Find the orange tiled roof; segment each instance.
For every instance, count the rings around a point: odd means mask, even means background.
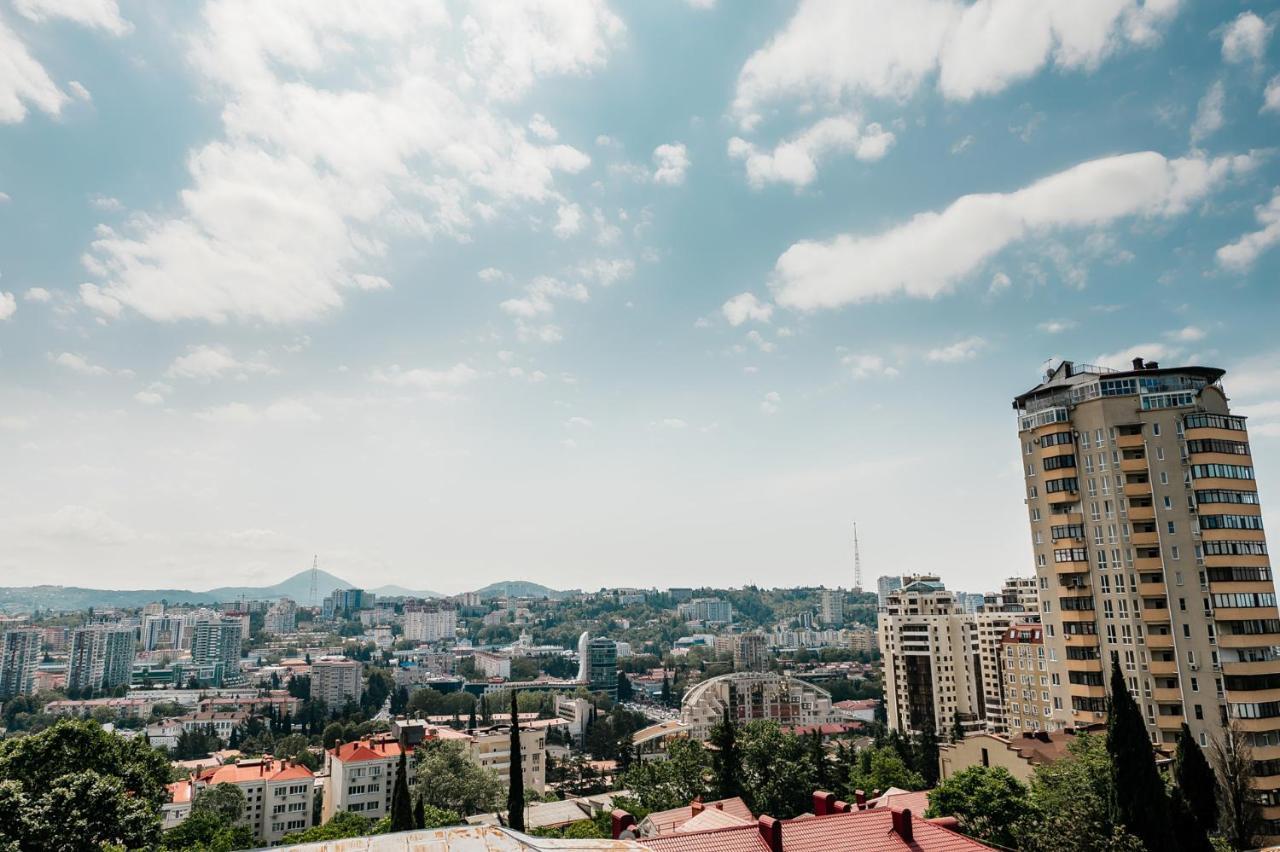
[[[212,767],[204,770],[197,777],[201,782],[211,785],[222,783],[237,784],[257,780],[265,780],[278,781],[314,778],[313,773],[304,766],[271,759],[264,759]]]
[[[391,758],[398,758],[402,751],[406,751],[401,745],[399,741],[392,738],[377,738],[360,740],[341,744],[328,751],[336,759],[344,763],[374,760],[385,760]]]

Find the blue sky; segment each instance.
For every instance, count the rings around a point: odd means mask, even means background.
[[[8,583],[202,587],[274,580],[311,562],[358,583],[459,591],[513,576],[557,586],[852,584],[851,523],[858,522],[866,575],[936,570],[954,587],[979,591],[1031,570],[1010,398],[1035,383],[1048,358],[1123,364],[1132,356],[1224,366],[1232,402],[1248,414],[1262,490],[1280,473],[1276,272],[1280,269],[1280,12],[1270,3],[1068,2],[532,3],[137,3],[109,0],[0,0],[0,573]]]

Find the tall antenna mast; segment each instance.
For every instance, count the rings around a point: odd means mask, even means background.
[[[317,596],[318,598],[318,555],[313,555],[313,562],[310,579],[310,603],[313,607],[318,605]]]
[[[860,593],[862,589],[862,572],[856,526],[856,522],[854,522],[853,527],[855,591]]]

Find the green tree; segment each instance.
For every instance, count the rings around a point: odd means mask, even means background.
[[[623,784],[643,806],[652,810],[665,810],[686,805],[697,797],[708,798],[712,792],[708,783],[711,769],[707,751],[699,742],[679,738],[668,745],[666,761],[643,761],[634,766],[624,777]]]
[[[159,827],[156,813],[147,802],[132,797],[121,779],[90,770],[60,775],[40,796],[29,797],[24,829],[18,836],[19,846],[25,849],[58,850],[77,850],[117,844],[132,847],[155,841]]]
[[[923,779],[926,788],[933,788],[938,782],[940,771],[940,758],[939,741],[931,718],[927,719],[919,736],[915,753],[916,761],[914,767]]]
[[[407,780],[407,766],[405,753],[402,749],[398,760],[391,805],[391,832],[408,831],[414,829],[414,821]]]
[[[830,765],[823,742],[820,727],[807,738],[808,756],[813,770],[813,782],[815,789],[828,790],[831,778]]]
[[[524,803],[524,783],[517,698],[516,691],[512,689],[510,701],[510,746],[508,795],[507,804],[507,822],[512,829],[523,832],[525,827]]]
[[[1220,827],[1223,837],[1234,850],[1252,849],[1262,826],[1261,812],[1253,787],[1253,758],[1249,735],[1232,723],[1221,738],[1215,738],[1212,747],[1212,762],[1218,778],[1218,799],[1220,810]]]
[[[1212,768],[1192,734],[1188,725],[1184,722],[1181,727],[1173,761],[1172,774],[1176,785],[1202,832],[1208,834],[1217,831],[1219,812],[1218,806],[1217,781]]]
[[[343,725],[339,722],[332,722],[325,727],[321,736],[321,740],[322,746],[326,749],[332,749],[338,741],[344,738],[344,730]]]
[[[921,775],[908,766],[897,751],[889,745],[877,748],[864,749],[859,756],[858,765],[851,771],[847,795],[852,799],[858,789],[868,793],[875,790],[885,791],[890,787],[896,787],[907,790],[918,790],[925,789],[925,783]]]
[[[420,750],[416,775],[417,792],[426,805],[458,812],[464,816],[497,810],[503,793],[502,786],[490,773],[470,760],[456,741],[431,742]]]
[[[966,735],[958,714],[955,714],[951,734],[951,741],[954,743],[962,741]]]
[[[958,820],[963,833],[987,843],[1010,848],[1017,847],[1017,826],[1029,818],[1033,812],[1027,787],[1003,768],[973,766],[958,773],[940,783],[929,795],[929,806],[925,817],[955,816]]]
[[[376,824],[367,818],[349,811],[338,811],[329,822],[298,832],[286,834],[282,841],[284,845],[307,843],[364,836],[376,833]]]
[[[713,727],[709,734],[709,743],[716,749],[710,754],[715,781],[715,795],[720,798],[730,798],[740,795],[741,757],[737,745],[737,727],[730,717],[729,709],[725,708],[722,720]]]
[[[240,819],[243,814],[246,802],[244,793],[236,784],[221,783],[202,788],[192,800],[191,815],[209,813],[228,825]]]
[[[619,701],[631,701],[633,697],[633,688],[629,678],[624,671],[619,670],[617,674],[617,692]]]
[[[427,829],[461,824],[465,820],[458,812],[427,805],[420,800],[415,818],[419,828]]]
[[[743,726],[739,732],[738,743],[741,754],[743,796],[754,813],[765,813],[783,819],[795,817],[809,809],[815,787],[814,770],[804,737],[783,732],[775,721],[756,720]]]
[[[1169,805],[1163,782],[1156,767],[1152,748],[1140,710],[1128,690],[1117,656],[1113,656],[1110,691],[1110,701],[1107,736],[1107,750],[1111,757],[1112,786],[1111,801],[1115,821],[1140,840],[1152,852],[1168,849],[1172,844],[1167,817]]]

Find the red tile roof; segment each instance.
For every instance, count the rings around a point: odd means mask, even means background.
[[[681,834],[671,834],[658,837],[642,838],[639,842],[643,848],[656,852],[770,852],[769,847],[760,834],[755,823],[741,827],[732,827]]]
[[[696,810],[694,804],[664,811],[652,812],[645,819],[651,823],[656,834],[663,834],[673,832],[694,816],[699,810],[718,809],[754,824],[756,818],[740,796],[731,798],[701,803],[701,807]]]
[[[203,770],[197,777],[200,782],[212,785],[222,783],[239,783],[257,780],[282,781],[314,778],[313,773],[304,766],[269,759],[242,762],[238,764],[228,764]]]
[[[380,738],[376,739],[368,739],[339,744],[328,752],[335,758],[344,763],[398,758],[403,749],[399,741],[392,738]]]

